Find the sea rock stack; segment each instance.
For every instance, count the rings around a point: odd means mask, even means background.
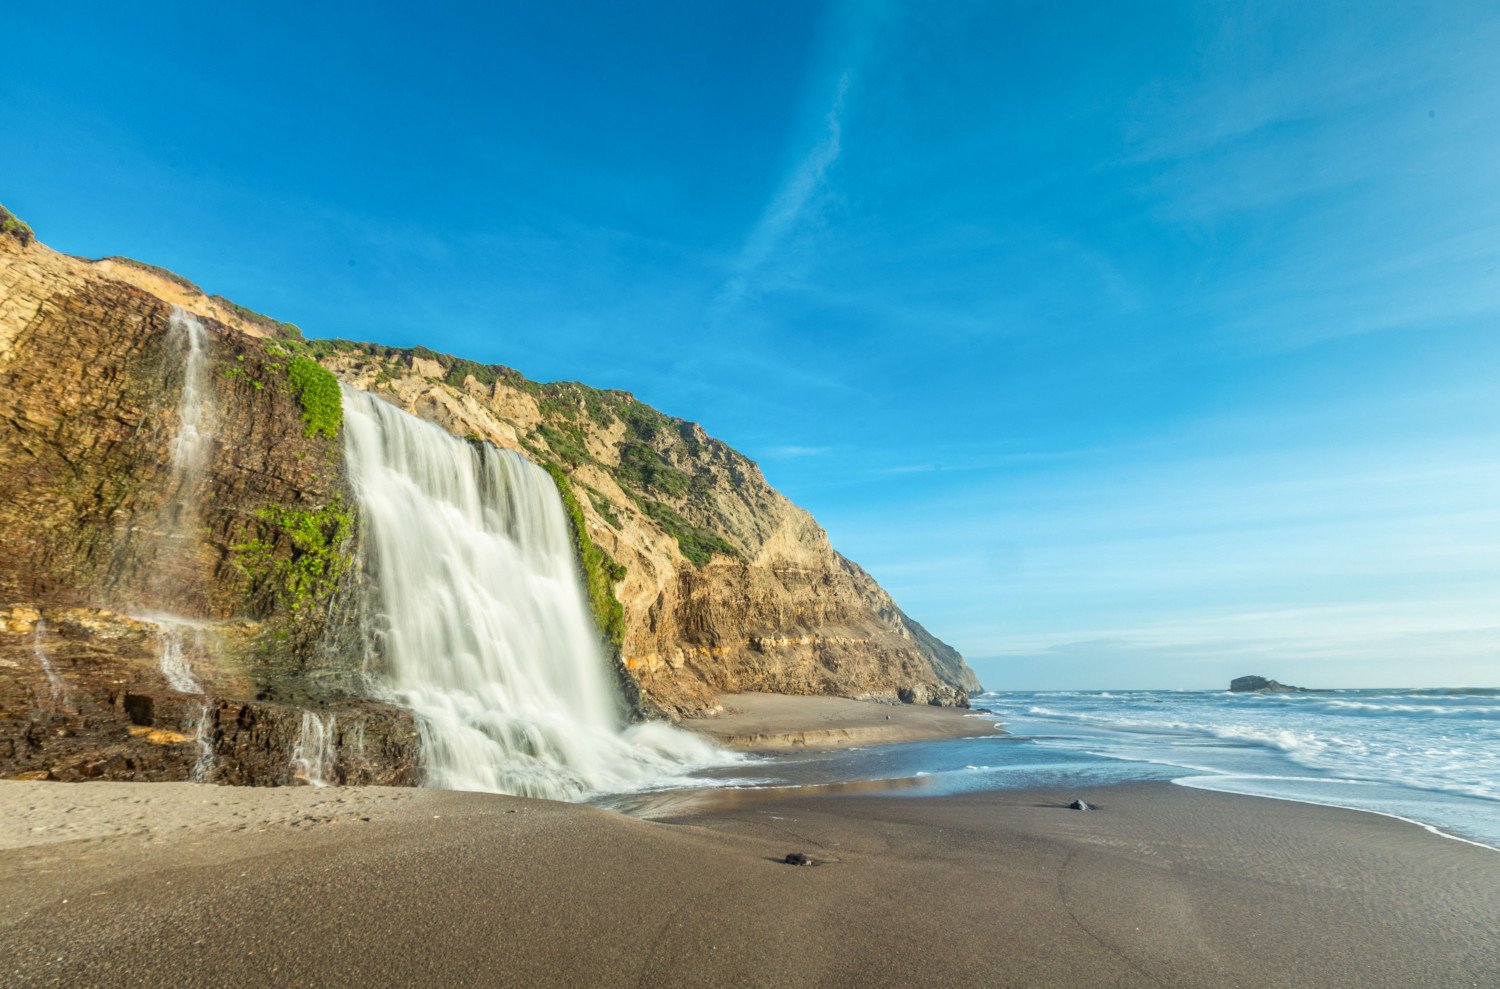
[[[1308,688],[1283,684],[1275,680],[1255,675],[1247,675],[1233,679],[1228,689],[1232,692],[1274,693],[1289,693],[1308,692]]]

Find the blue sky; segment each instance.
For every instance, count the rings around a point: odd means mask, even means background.
[[[991,688],[1214,687],[1248,671],[1315,686],[1500,684],[1500,11],[1491,4],[756,4],[438,4],[414,14],[372,5],[32,5],[7,13],[7,57],[0,65],[0,198],[61,251],[148,259],[314,334],[429,346],[551,378],[625,388],[746,451],[916,618],[961,649]]]

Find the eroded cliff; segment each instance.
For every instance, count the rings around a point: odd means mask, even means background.
[[[417,732],[406,712],[370,698],[379,674],[379,645],[363,636],[359,527],[335,430],[317,429],[297,377],[315,359],[337,376],[464,437],[519,450],[550,469],[569,499],[601,628],[617,649],[624,684],[642,709],[670,713],[712,711],[717,691],[816,693],[922,703],[962,704],[977,682],[958,654],[907,617],[863,570],[837,553],[811,517],[768,486],[756,465],[691,423],[673,419],[620,392],[528,381],[516,372],[432,353],[334,341],[302,343],[295,328],[242,309],[163,270],[121,259],[90,262],[58,254],[32,240],[0,234],[0,648],[0,768],[66,777],[185,778],[207,736],[217,758],[212,778],[236,782],[287,782],[290,750],[306,743],[306,712],[328,724],[328,770],[341,780],[411,782],[417,774]],[[169,469],[183,383],[183,354],[173,332],[173,307],[196,315],[206,335],[214,437],[202,474],[186,482]],[[189,647],[203,696],[183,696],[162,672],[162,613],[197,623]],[[182,486],[190,485],[195,515],[184,520]]]
[[[682,712],[710,709],[717,691],[762,691],[966,705],[967,692],[980,686],[959,655],[906,616],[869,575],[836,552],[812,517],[769,486],[756,465],[696,425],[664,415],[623,392],[596,390],[577,383],[537,384],[502,366],[482,366],[436,353],[333,341],[308,346],[339,377],[458,434],[516,449],[564,474],[575,494],[589,537],[617,566],[613,590],[624,608],[620,644],[624,665],[658,706]]]
[[[200,739],[214,750],[199,775],[224,782],[279,783],[293,779],[291,760],[307,715],[335,728],[322,753],[335,779],[413,783],[418,773],[417,733],[408,712],[370,699],[353,617],[359,578],[339,441],[311,431],[287,373],[291,361],[254,337],[204,318],[207,450],[202,471],[178,477],[172,466],[185,364],[170,304],[90,264],[0,235],[0,751],[0,770],[62,778],[184,779],[200,764]],[[161,657],[174,648],[200,688],[189,694],[173,685]]]

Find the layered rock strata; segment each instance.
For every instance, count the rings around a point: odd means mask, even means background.
[[[588,537],[622,569],[613,589],[625,612],[620,647],[624,665],[653,702],[669,711],[696,714],[713,709],[715,693],[752,691],[836,695],[886,701],[964,706],[978,682],[959,654],[908,617],[865,571],[835,551],[814,519],[767,484],[757,465],[690,422],[666,416],[624,392],[593,389],[576,383],[539,384],[501,366],[482,366],[431,352],[331,341],[315,345],[320,359],[342,379],[461,435],[516,449],[565,473],[578,498]]]

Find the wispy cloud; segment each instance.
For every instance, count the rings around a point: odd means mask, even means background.
[[[762,452],[762,456],[773,459],[793,459],[821,456],[830,453],[832,448],[816,446],[781,445],[768,448]]]
[[[824,118],[824,131],[817,143],[800,159],[781,184],[746,238],[730,275],[719,292],[711,308],[711,316],[717,321],[732,313],[743,301],[754,294],[760,277],[773,263],[784,260],[785,248],[809,213],[816,197],[842,150],[842,120],[851,74],[846,70],[839,78],[831,105]]]

